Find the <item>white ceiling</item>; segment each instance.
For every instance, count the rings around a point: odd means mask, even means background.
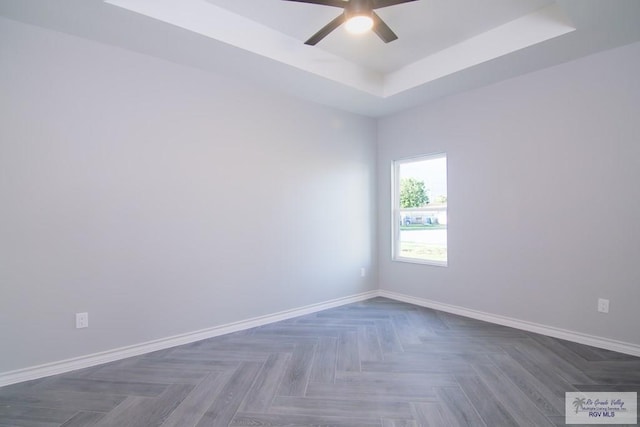
[[[304,41],[341,12],[339,8],[277,0],[0,0],[0,14],[9,18],[109,44],[217,73],[243,79],[313,101],[369,116],[392,114],[424,102],[571,60],[589,54],[640,40],[640,0],[421,0],[377,10],[379,14],[400,38],[386,45],[374,34],[354,36],[339,28],[314,47],[303,45]]]
[[[372,32],[361,36],[353,36],[340,27],[316,46],[321,49],[364,67],[385,73],[393,71],[449,47],[553,3],[553,0],[420,0],[381,9],[376,11],[400,38],[387,45]],[[337,8],[278,0],[245,1],[233,0],[206,0],[212,4],[248,18],[303,42],[342,12]]]

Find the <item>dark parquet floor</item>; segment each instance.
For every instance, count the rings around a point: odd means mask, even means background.
[[[640,358],[568,342],[377,297],[370,300],[219,337],[64,374],[0,388],[0,426],[114,426],[118,427],[291,426],[385,427],[452,426],[545,426],[564,425],[565,391],[640,391]]]

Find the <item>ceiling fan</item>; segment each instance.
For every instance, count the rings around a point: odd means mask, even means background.
[[[374,10],[399,4],[416,1],[418,0],[284,0],[291,1],[336,7],[344,9],[342,14],[334,19],[306,41],[305,44],[310,45],[315,45],[334,30],[344,23],[346,23],[347,30],[354,33],[362,33],[371,29],[386,43],[396,40],[398,37],[390,28],[374,11]]]

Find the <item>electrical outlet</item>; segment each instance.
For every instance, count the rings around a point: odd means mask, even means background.
[[[599,300],[598,298],[598,312],[604,313],[608,313],[609,311],[609,300],[600,298]]]
[[[76,313],[76,328],[86,328],[89,326],[88,321],[88,314],[89,313],[86,312],[82,313]]]
[[[361,267],[360,271],[361,277],[365,277],[366,273],[365,267]]]

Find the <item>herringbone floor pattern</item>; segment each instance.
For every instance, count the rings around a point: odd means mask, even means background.
[[[568,391],[640,391],[640,359],[381,298],[369,300],[257,328],[78,371],[11,386],[0,389],[0,426],[138,426],[142,427],[283,426],[401,427],[434,426],[543,426],[564,425],[564,393]]]

